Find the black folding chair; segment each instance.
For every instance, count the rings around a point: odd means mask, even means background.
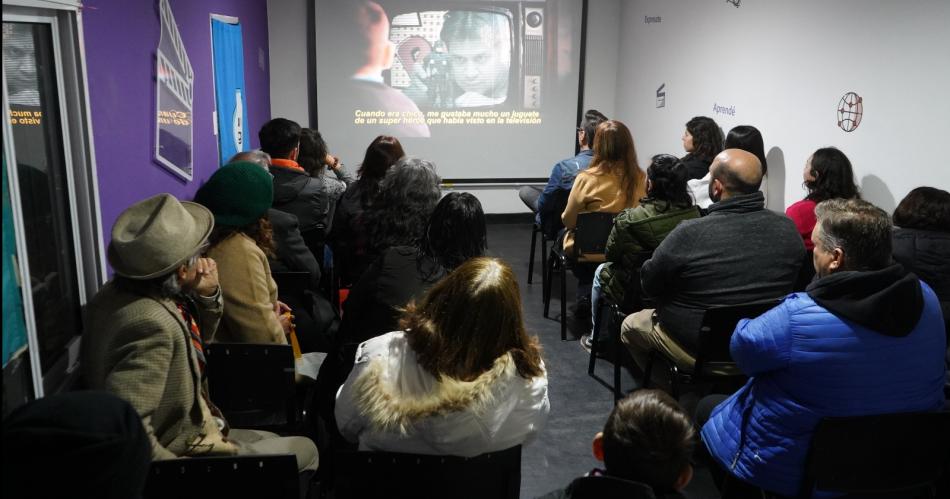
[[[211,343],[205,349],[210,398],[233,427],[275,430],[285,432],[296,430],[300,419],[296,399],[295,366],[294,354],[290,345],[271,344]]]
[[[254,497],[280,499],[298,499],[300,488],[296,459],[293,454],[198,457],[156,461],[151,464],[143,495],[145,499],[207,499],[217,497]]]
[[[592,331],[588,370],[589,375],[599,380],[594,373],[595,364],[601,343],[598,339],[600,333],[599,329],[603,327],[603,309],[607,308],[609,312],[607,324],[608,331],[612,338],[612,347],[614,351],[613,372],[613,387],[615,402],[623,397],[621,386],[621,369],[624,350],[620,336],[622,323],[626,316],[652,306],[652,302],[643,296],[639,278],[639,269],[631,277],[631,284],[625,289],[623,304],[618,304],[612,301],[608,295],[603,294],[600,306],[591,312],[598,315],[596,322],[600,326]],[[641,264],[651,257],[653,250],[638,252],[635,256],[635,260]]]
[[[533,224],[531,245],[529,257],[529,266],[527,283],[532,285],[537,235],[541,234],[542,282],[542,295],[546,287],[546,275],[548,251],[547,244],[557,239],[557,235],[563,227],[560,217],[565,208],[570,191],[559,189],[550,194],[544,208],[540,213],[540,223],[536,222]]]
[[[559,247],[560,237],[552,247],[549,256],[546,279],[547,283],[544,290],[544,318],[549,316],[552,281],[555,270],[560,274],[560,306],[561,340],[566,342],[567,323],[566,274],[576,262],[581,255],[603,255],[616,213],[594,212],[578,214],[577,225],[574,234],[573,254],[569,255],[564,254],[563,247]]]
[[[730,387],[736,387],[742,384],[746,378],[738,369],[731,357],[730,348],[731,337],[739,321],[744,318],[754,318],[778,305],[780,300],[764,300],[735,305],[712,307],[705,312],[699,335],[699,346],[694,366],[691,371],[681,370],[673,360],[663,357],[656,349],[650,352],[646,366],[643,387],[647,388],[651,382],[653,362],[658,358],[666,362],[669,368],[671,394],[675,397],[679,396],[679,384],[696,385],[708,382],[721,382],[728,383]]]
[[[842,418],[825,418],[820,421],[815,431],[805,464],[805,472],[799,494],[800,498],[811,498],[815,490],[859,495],[863,497],[870,495],[886,495],[890,497],[937,497],[935,483],[950,468],[950,412],[931,412],[927,413],[904,413]]]
[[[337,454],[338,472],[335,484],[335,497],[341,499],[441,499],[445,498],[462,499],[516,499],[520,496],[521,458],[521,445],[504,450],[485,454],[470,458],[446,456],[375,452],[341,452]]]

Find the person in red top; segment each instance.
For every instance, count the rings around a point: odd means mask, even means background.
[[[837,148],[827,147],[816,150],[807,160],[803,174],[804,186],[808,192],[805,198],[789,206],[786,211],[786,215],[794,222],[803,240],[806,250],[812,251],[814,247],[810,237],[816,223],[815,206],[822,201],[835,198],[850,199],[860,199],[859,189],[855,182],[851,163],[845,154]]]

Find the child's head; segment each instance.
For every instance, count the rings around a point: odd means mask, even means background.
[[[657,390],[638,390],[620,401],[609,416],[603,432],[596,436],[593,444],[595,457],[604,462],[607,475],[649,484],[658,493],[680,490],[688,483],[692,476],[692,468],[689,462],[695,441],[695,430],[691,421],[674,399],[664,392]]]

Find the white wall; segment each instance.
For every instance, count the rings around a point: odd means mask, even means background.
[[[587,38],[587,51],[585,71],[584,109],[596,109],[612,118],[616,108],[618,67],[620,60],[619,42],[621,34],[621,5],[624,0],[591,0],[589,4]]]
[[[310,127],[309,112],[308,56],[307,47],[309,36],[307,29],[308,3],[313,0],[267,0],[267,7],[269,42],[271,116],[290,119],[305,127]]]
[[[769,154],[770,208],[781,209],[804,196],[801,174],[806,158],[817,148],[832,145],[848,154],[865,198],[889,211],[914,187],[927,184],[950,190],[950,168],[937,150],[950,136],[950,99],[945,96],[950,83],[950,3],[945,0],[891,1],[759,0],[741,3],[738,8],[724,1],[688,0],[673,2],[658,0],[630,0],[622,3],[621,58],[617,89],[617,116],[631,126],[642,162],[657,152],[683,153],[680,139],[686,121],[697,114],[713,117],[725,131],[739,124],[752,124],[762,131]],[[848,134],[837,127],[838,99],[851,90],[864,97],[864,119],[856,130]],[[666,83],[666,107],[657,109],[655,91],[661,83]],[[735,116],[714,113],[714,104],[735,109]],[[662,21],[647,23],[644,17],[658,17]]]

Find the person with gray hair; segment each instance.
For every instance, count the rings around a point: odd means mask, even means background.
[[[160,194],[134,204],[119,215],[113,226],[107,257],[116,276],[99,290],[86,306],[80,364],[85,388],[108,391],[129,402],[139,415],[150,444],[152,459],[160,460],[187,456],[294,453],[300,472],[312,473],[317,468],[318,454],[314,443],[305,437],[281,437],[272,433],[229,428],[222,415],[211,401],[205,380],[204,344],[213,340],[222,316],[223,302],[215,260],[201,256],[214,226],[214,217],[208,209],[196,203],[179,201],[170,194]]]
[[[938,297],[930,287],[891,259],[891,220],[885,211],[861,199],[830,199],[816,205],[817,224],[811,236],[815,246],[813,261],[818,278],[805,291],[788,295],[781,304],[757,318],[740,320],[733,334],[730,351],[735,363],[750,379],[743,388],[716,407],[702,430],[702,437],[719,473],[731,473],[744,482],[783,496],[798,496],[806,457],[815,427],[822,418],[941,410],[943,406],[944,352],[947,345]]]
[[[416,246],[421,241],[428,218],[441,197],[440,178],[436,172],[434,163],[424,159],[408,156],[400,160],[388,170],[380,183],[379,191],[365,214],[371,245],[377,254],[387,248],[394,246]]]

